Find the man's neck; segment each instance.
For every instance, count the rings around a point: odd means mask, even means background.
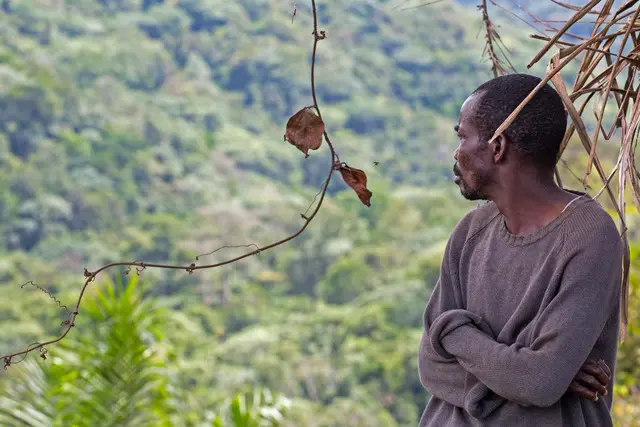
[[[547,225],[559,215],[567,203],[577,196],[560,188],[554,183],[553,179],[543,180],[532,178],[523,177],[519,179],[510,180],[508,185],[502,188],[491,198],[499,210],[505,217],[508,230],[515,235],[527,235],[533,233]]]

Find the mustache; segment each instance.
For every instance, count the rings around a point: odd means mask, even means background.
[[[455,176],[459,176],[461,175],[460,171],[458,167],[458,163],[457,160],[454,164],[452,169]]]

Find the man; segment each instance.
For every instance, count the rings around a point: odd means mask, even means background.
[[[456,129],[460,143],[455,153],[454,179],[465,199],[489,201],[464,217],[456,226],[446,248],[439,279],[427,304],[424,316],[424,331],[419,352],[420,381],[432,396],[420,420],[420,427],[471,426],[546,426],[589,427],[612,426],[610,414],[612,387],[611,371],[615,364],[619,324],[620,286],[622,275],[622,243],[614,222],[595,200],[583,193],[560,189],[554,182],[554,169],[568,119],[561,98],[550,85],[545,85],[532,99],[503,134],[489,143],[496,129],[541,80],[532,75],[512,74],[493,79],[479,87],[463,104]]]

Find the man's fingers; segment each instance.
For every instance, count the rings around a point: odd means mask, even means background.
[[[596,392],[596,391],[602,396],[607,395],[607,390],[605,386],[595,377],[583,371],[580,371],[573,380],[591,391]]]
[[[584,365],[581,370],[581,372],[585,373],[594,378],[601,384],[606,387],[610,380],[610,378],[603,369],[603,368],[598,365]]]
[[[596,397],[595,392],[590,390],[575,380],[573,380],[569,386],[569,390],[579,395],[580,396],[593,401],[597,401]]]
[[[603,359],[599,358],[598,359],[594,358],[590,358],[584,363],[583,368],[587,366],[598,367],[600,367],[609,379],[611,379],[612,375],[611,371],[609,367]]]
[[[598,360],[598,365],[601,366],[608,377],[610,380],[612,375],[612,374],[610,369],[606,363],[601,359]]]

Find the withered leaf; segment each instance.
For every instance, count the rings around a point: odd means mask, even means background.
[[[364,171],[354,168],[349,167],[348,165],[344,164],[339,169],[345,183],[353,189],[356,193],[363,204],[369,207],[371,206],[370,201],[372,194],[373,193],[366,188],[367,182],[367,177]]]
[[[321,146],[323,134],[325,129],[324,123],[320,117],[311,111],[310,107],[305,107],[293,115],[287,122],[286,129],[285,139],[301,151],[308,157],[308,150],[316,150]]]

